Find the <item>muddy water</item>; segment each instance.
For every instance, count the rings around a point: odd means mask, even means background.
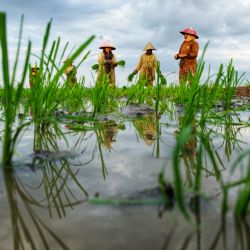
[[[224,220],[220,213],[221,201],[221,191],[209,162],[203,174],[203,183],[204,197],[197,201],[189,191],[185,195],[185,201],[191,217],[190,221],[185,220],[175,203],[165,211],[163,205],[156,205],[161,199],[161,194],[157,192],[159,171],[164,167],[168,181],[172,182],[172,171],[171,158],[180,119],[171,119],[167,115],[161,116],[159,127],[153,118],[148,116],[142,121],[140,113],[138,118],[125,117],[117,119],[106,118],[96,130],[83,130],[84,125],[72,123],[52,125],[43,130],[35,129],[33,125],[27,128],[16,149],[13,167],[1,172],[0,179],[0,249],[6,250],[11,249],[35,249],[71,249],[75,250],[104,249],[114,250],[119,249],[232,249],[248,249],[249,221],[237,222],[230,212]],[[231,164],[241,152],[249,148],[249,128],[242,128],[236,137],[245,140],[246,144],[241,143],[241,148],[233,146],[229,161],[225,154],[225,145],[222,137],[216,136],[212,139],[214,147],[222,157],[225,167],[220,170],[225,179],[237,179],[244,170],[237,170],[232,178],[229,171]],[[189,146],[190,153],[182,158],[183,179],[187,187],[193,184],[194,178],[194,173],[192,165],[196,143],[191,142]],[[232,210],[237,191],[233,191],[230,195],[229,205]],[[121,204],[125,200],[132,200],[136,197],[138,204]],[[224,129],[211,124],[207,125],[223,134]],[[241,117],[246,120],[249,114],[242,112]],[[148,201],[154,199],[153,204]],[[37,152],[33,151],[35,145]]]

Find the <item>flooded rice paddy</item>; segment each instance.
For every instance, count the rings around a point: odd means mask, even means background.
[[[81,57],[80,65],[91,53],[84,51],[96,36],[90,37],[70,54],[68,62],[63,64],[63,59],[67,53],[68,43],[62,48],[60,37],[48,48],[51,20],[46,27],[40,57],[31,53],[31,42],[28,43],[21,79],[16,79],[23,25],[23,15],[21,18],[16,57],[11,78],[9,74],[9,64],[6,19],[5,13],[0,13],[0,20],[3,78],[0,105],[0,124],[1,144],[0,151],[2,155],[0,181],[0,250],[38,249],[107,250],[138,249],[152,250],[181,249],[224,249],[229,250],[250,249],[249,232],[250,181],[249,120],[249,97],[236,99],[237,87],[245,84],[244,74],[238,74],[231,59],[227,66],[220,65],[217,73],[201,80],[205,64],[204,57],[208,42],[205,46],[195,74],[188,81],[177,86],[173,83],[168,83],[161,73],[160,63],[157,62],[157,78],[154,86],[147,88],[147,79],[137,79],[122,88],[110,87],[109,74],[101,74],[91,88],[84,86],[84,76],[78,84],[63,76],[69,62]],[[40,60],[33,73],[30,63],[31,55]],[[25,89],[25,78],[29,74],[30,89]],[[62,49],[62,54],[57,54]]]
[[[185,186],[184,201],[191,219],[186,220],[176,203],[173,173],[173,153],[183,116],[183,109],[177,106],[172,114],[166,112],[159,117],[146,105],[121,107],[118,112],[99,116],[97,120],[86,122],[67,118],[67,111],[56,111],[54,120],[46,123],[40,122],[33,123],[24,130],[15,150],[12,168],[2,169],[0,177],[0,213],[1,225],[0,234],[1,250],[14,249],[106,249],[110,250],[123,249],[160,249],[250,249],[249,234],[249,219],[239,220],[232,212],[238,193],[238,188],[230,190],[228,198],[229,213],[225,215],[221,212],[222,191],[220,182],[209,160],[204,156],[204,166],[202,170],[202,181],[201,194],[197,197],[190,188],[194,185],[196,171],[193,164],[197,159],[197,150],[199,143],[195,122],[193,122],[194,136],[186,142],[185,149],[180,157],[182,180]],[[206,126],[213,150],[221,159],[219,171],[224,180],[236,181],[246,173],[241,163],[232,174],[232,164],[238,156],[249,149],[250,128],[239,124],[239,120],[243,123],[247,121],[250,113],[245,110],[229,114],[231,121],[237,120],[237,125],[229,126],[207,123]],[[160,189],[159,174],[164,171],[166,182],[165,188],[169,199],[166,204]],[[85,114],[79,112],[71,115],[79,118]],[[27,121],[32,117],[26,117]]]

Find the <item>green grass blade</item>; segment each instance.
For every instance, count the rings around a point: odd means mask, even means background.
[[[176,192],[176,196],[177,202],[181,211],[187,220],[188,218],[189,220],[189,215],[186,209],[186,207],[184,201],[184,191],[183,184],[181,176],[180,163],[180,153],[186,141],[190,134],[191,128],[190,126],[183,128],[177,140],[177,143],[175,148],[173,152],[173,165],[174,181],[174,185]]]
[[[16,57],[15,61],[12,75],[11,86],[15,85],[14,84],[16,73],[16,71],[18,63],[20,51],[21,43],[22,35],[23,27],[24,17],[22,14],[21,18],[19,32],[18,43]]]

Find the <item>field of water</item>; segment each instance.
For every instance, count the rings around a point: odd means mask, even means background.
[[[63,111],[56,122],[32,124],[25,128],[14,152],[12,168],[2,169],[0,185],[0,213],[1,225],[0,234],[1,250],[16,249],[17,245],[27,249],[177,249],[249,249],[249,219],[237,220],[232,213],[239,189],[232,189],[228,198],[229,212],[225,217],[221,210],[223,197],[221,188],[220,179],[234,181],[245,175],[243,167],[239,165],[232,175],[232,164],[239,155],[249,149],[249,128],[240,125],[227,127],[223,125],[205,124],[210,136],[212,149],[221,158],[221,164],[218,164],[221,177],[217,178],[213,166],[205,154],[201,173],[202,183],[199,197],[192,190],[195,179],[199,139],[194,132],[192,138],[186,142],[185,148],[180,156],[181,177],[184,185],[184,201],[189,217],[187,221],[177,205],[174,188],[173,154],[182,119],[182,110],[177,108],[170,116],[167,111],[159,118],[144,105],[139,107],[129,106],[121,108],[115,113],[100,115],[97,122],[82,123],[66,119]],[[231,113],[231,119],[246,121],[249,116],[249,111]],[[164,200],[160,187],[159,176],[162,171],[166,181],[165,185],[168,201]],[[198,129],[194,121],[193,130]],[[227,133],[235,136],[227,137]],[[27,121],[32,118],[28,115]]]

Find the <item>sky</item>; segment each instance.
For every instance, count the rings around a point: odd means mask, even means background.
[[[89,58],[78,68],[78,78],[84,75],[86,79],[86,86],[93,85],[96,74],[91,70],[91,66],[97,62],[97,57],[100,52],[98,48],[101,42],[108,39],[113,41],[117,48],[114,52],[118,59],[127,61],[125,69],[116,68],[117,86],[128,85],[127,77],[135,68],[146,42],[152,42],[157,49],[155,53],[161,64],[161,70],[168,80],[177,82],[178,76],[178,62],[173,57],[178,51],[184,37],[178,32],[187,27],[193,27],[197,32],[199,36],[198,42],[200,47],[199,56],[201,56],[205,43],[210,42],[205,55],[206,65],[206,72],[210,68],[212,73],[217,72],[220,64],[227,65],[232,58],[236,69],[241,74],[245,72],[245,78],[249,80],[250,72],[250,27],[250,0],[212,0],[208,1],[200,0],[97,0],[90,1],[80,0],[45,0],[41,1],[33,0],[0,0],[0,12],[7,12],[8,46],[10,65],[14,62],[21,14],[25,15],[21,55],[20,61],[23,62],[28,39],[32,41],[32,51],[36,56],[40,54],[46,24],[52,19],[52,27],[50,37],[50,43],[60,36],[63,47],[68,40],[69,46],[66,55],[69,55],[72,50],[87,40],[92,35],[96,35],[95,39],[88,48],[91,52]],[[36,57],[32,56],[31,65],[37,61]],[[81,59],[80,56],[75,62],[76,66]],[[3,80],[0,74],[0,82]]]

